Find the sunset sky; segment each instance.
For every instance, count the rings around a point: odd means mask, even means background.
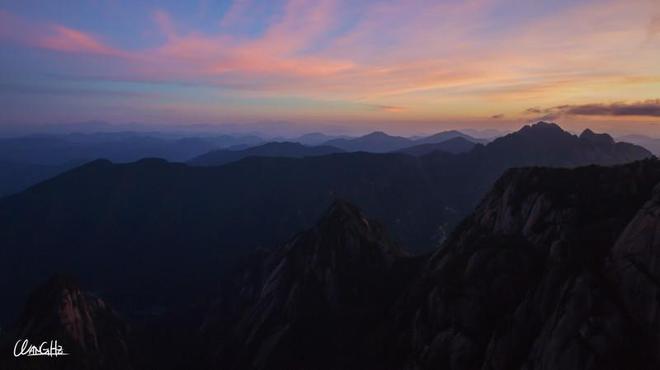
[[[571,130],[587,127],[615,132],[640,132],[660,136],[660,0],[519,0],[427,1],[405,0],[373,1],[326,0],[126,1],[113,0],[61,1],[0,0],[0,128],[21,125],[100,121],[118,124],[135,122],[147,125],[229,125],[247,130],[301,132],[317,131],[361,133],[377,129],[399,134],[416,134],[448,128],[498,128],[507,130],[541,118],[555,120]]]

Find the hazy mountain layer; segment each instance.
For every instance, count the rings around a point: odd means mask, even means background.
[[[187,163],[198,166],[215,166],[237,161],[244,158],[251,157],[269,157],[292,158],[298,158],[325,155],[344,152],[343,150],[329,146],[306,146],[298,143],[284,142],[272,142],[240,150],[216,150],[203,154],[192,159]]]

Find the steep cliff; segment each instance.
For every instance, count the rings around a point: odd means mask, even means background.
[[[629,165],[606,168],[593,166],[571,170],[534,168],[511,170],[501,178],[473,215],[458,228],[447,244],[433,255],[402,304],[401,320],[407,324],[411,349],[406,366],[415,369],[443,368],[448,369],[650,369],[659,366],[649,355],[649,345],[658,346],[647,338],[653,331],[647,326],[657,325],[655,304],[648,306],[657,292],[653,277],[657,252],[653,250],[656,203],[652,200],[642,209],[643,203],[651,197],[653,187],[660,181],[660,165],[655,161],[643,161]],[[642,268],[629,269],[631,253],[638,258],[644,255]],[[638,295],[643,289],[646,300]]]

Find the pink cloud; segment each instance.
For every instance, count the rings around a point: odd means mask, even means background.
[[[5,11],[0,11],[0,38],[11,42],[29,46],[62,52],[103,55],[108,56],[126,57],[128,53],[109,46],[104,43],[97,37],[93,35],[82,31],[56,24],[32,22]]]
[[[34,45],[47,49],[66,52],[90,54],[125,57],[127,53],[106,45],[94,36],[80,31],[59,25],[54,25],[49,27],[49,32],[44,36],[39,37],[33,40]]]

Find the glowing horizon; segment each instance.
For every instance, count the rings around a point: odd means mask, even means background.
[[[346,131],[365,132],[376,128],[395,133],[429,132],[443,128],[518,128],[522,123],[540,119],[559,120],[567,129],[589,127],[610,132],[647,132],[660,136],[660,2],[649,0],[514,1],[510,0],[438,1],[384,1],[302,0],[260,1],[251,0],[179,2],[128,2],[105,0],[78,2],[0,1],[0,98],[0,125],[12,125],[79,121],[138,122],[148,124],[232,124],[252,127],[255,122],[289,122],[289,130],[312,132],[340,126]]]

